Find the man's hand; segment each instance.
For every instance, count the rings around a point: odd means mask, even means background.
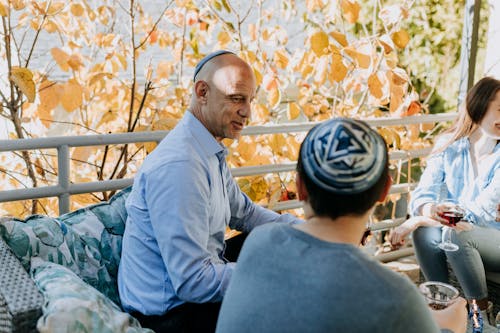
[[[452,331],[455,333],[465,333],[467,328],[467,317],[466,300],[460,296],[458,299],[446,308],[442,310],[431,310],[432,313],[438,325],[442,329],[447,329]]]

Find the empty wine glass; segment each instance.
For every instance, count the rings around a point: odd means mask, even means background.
[[[440,202],[437,206],[437,215],[441,218],[446,221],[442,228],[442,241],[438,245],[438,247],[445,251],[457,251],[460,247],[451,241],[451,233],[454,232],[453,227],[455,227],[458,222],[462,220],[465,214],[465,210],[461,207],[454,201],[448,200]]]

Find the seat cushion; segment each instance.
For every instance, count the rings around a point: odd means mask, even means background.
[[[153,331],[142,328],[137,320],[128,314],[121,311],[119,307],[100,292],[83,281],[71,270],[63,266],[36,258],[33,258],[31,273],[33,279],[44,296],[45,302],[43,309],[43,315],[38,319],[37,328],[41,333],[48,332],[54,333],[95,332],[121,332],[134,333],[143,332],[152,333]]]
[[[41,215],[32,215],[24,220],[14,219],[5,220],[0,223],[0,234],[21,262],[26,270],[29,271],[31,258],[36,257],[65,266],[79,276],[87,283],[93,286],[117,304],[119,304],[117,281],[118,266],[121,254],[121,242],[127,216],[125,208],[125,201],[131,189],[130,187],[118,193],[107,202],[89,206],[61,216],[57,218]]]

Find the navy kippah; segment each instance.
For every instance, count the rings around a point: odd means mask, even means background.
[[[230,51],[224,50],[218,50],[207,55],[203,58],[200,61],[196,66],[195,69],[193,77],[193,81],[195,81],[197,75],[204,65],[210,60],[218,56],[225,54],[233,54],[235,53]]]
[[[345,118],[335,118],[324,122],[313,128],[305,138],[301,150],[301,158],[305,174],[318,186],[325,190],[338,194],[356,194],[369,189],[379,180],[386,166],[387,160],[387,149],[384,139],[364,122]]]

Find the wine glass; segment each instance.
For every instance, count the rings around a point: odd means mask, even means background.
[[[429,281],[423,283],[419,285],[419,290],[424,296],[426,300],[429,307],[434,310],[441,310],[445,308],[449,305],[453,303],[459,296],[459,292],[456,288],[449,284],[436,281]]]
[[[447,201],[440,202],[437,206],[437,215],[446,221],[445,223],[441,222],[444,224],[442,230],[442,241],[438,245],[438,247],[445,251],[457,251],[460,247],[451,241],[451,234],[453,231],[453,227],[455,227],[458,222],[462,220],[465,214],[465,210],[461,207],[454,201],[446,200]]]

